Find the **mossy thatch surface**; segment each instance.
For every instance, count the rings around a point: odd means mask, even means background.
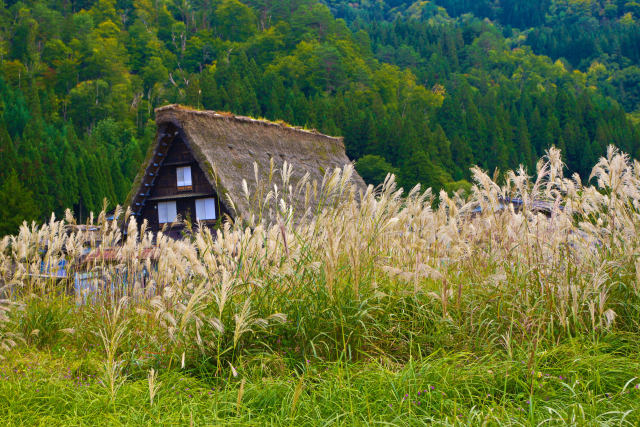
[[[200,111],[177,105],[169,105],[155,109],[156,121],[159,131],[154,145],[158,145],[162,128],[172,124],[180,129],[187,145],[221,198],[229,197],[235,206],[235,214],[247,219],[252,211],[251,201],[245,198],[242,181],[246,179],[250,193],[261,194],[269,180],[270,163],[272,158],[277,171],[281,169],[285,161],[293,167],[290,182],[294,189],[307,172],[311,182],[317,181],[319,187],[326,172],[351,163],[346,155],[343,138],[324,135],[319,132],[293,127],[280,123],[212,111]],[[294,192],[292,203],[296,217],[304,213],[304,192]],[[147,161],[136,178],[132,194],[139,190]],[[352,182],[359,190],[366,187],[361,177],[354,173]],[[279,185],[279,172],[272,182]],[[254,169],[254,161],[258,166],[257,181]]]

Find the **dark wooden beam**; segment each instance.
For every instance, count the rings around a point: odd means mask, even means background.
[[[152,201],[172,200],[188,198],[205,197],[211,197],[215,196],[215,193],[185,193],[183,194],[175,194],[164,196],[149,197],[145,200]]]

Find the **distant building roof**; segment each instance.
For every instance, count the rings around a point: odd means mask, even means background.
[[[503,197],[498,198],[499,203],[498,210],[503,210],[507,208],[511,204],[516,212],[522,210],[525,206],[525,202],[522,198]],[[534,200],[530,203],[529,208],[531,211],[543,213],[547,215],[551,215],[554,208],[554,203],[552,202],[540,200]],[[478,205],[471,210],[471,213],[476,214],[482,212],[482,206]],[[562,210],[565,208],[561,205],[558,205],[558,209]]]
[[[125,261],[124,256],[120,247],[110,247],[108,248],[98,248],[91,251],[83,258],[83,263],[88,264],[103,262],[120,262]],[[159,256],[159,250],[155,247],[142,249],[137,255],[138,260],[147,260],[145,259],[157,260]]]

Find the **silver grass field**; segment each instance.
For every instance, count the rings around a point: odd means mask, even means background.
[[[289,184],[291,166],[271,167],[268,181],[258,188],[243,187],[244,197],[253,208],[251,216],[201,233],[193,223],[182,241],[153,235],[118,207],[112,221],[104,211],[80,228],[71,213],[42,225],[24,224],[17,235],[0,240],[0,419],[11,425],[157,425],[366,425],[639,425],[640,416],[640,163],[611,147],[584,184],[578,176],[564,177],[560,151],[551,148],[532,176],[522,169],[493,176],[474,168],[470,194],[398,189],[392,175],[380,186],[358,194],[350,184],[351,166],[328,172],[322,183],[305,180],[294,187]],[[307,209],[300,221],[294,220],[291,199],[296,192],[304,194]],[[75,273],[87,276],[86,286],[74,292]],[[56,277],[56,267],[64,259],[66,277]],[[82,255],[108,252],[112,257]]]

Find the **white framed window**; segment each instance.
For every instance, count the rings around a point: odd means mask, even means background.
[[[175,201],[169,201],[167,202],[159,202],[157,206],[159,223],[161,224],[174,222],[177,218],[176,203]]]
[[[204,199],[196,199],[196,221],[208,220],[212,220],[216,219],[215,202],[215,198],[208,198]]]
[[[184,187],[191,186],[192,184],[191,170],[190,166],[185,166],[187,167],[179,167],[176,169],[177,175],[177,186],[180,187]]]

